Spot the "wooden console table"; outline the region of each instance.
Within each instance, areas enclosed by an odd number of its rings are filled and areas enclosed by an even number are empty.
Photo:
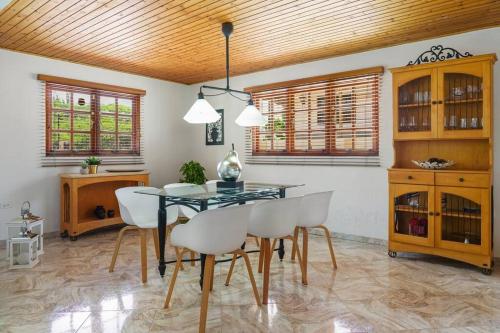
[[[61,174],[60,201],[60,231],[62,237],[70,236],[70,240],[76,240],[79,235],[86,232],[104,227],[121,224],[123,223],[120,215],[118,203],[114,192],[116,189],[129,186],[149,186],[149,171],[137,172],[101,173],[88,175],[76,174]],[[116,214],[111,218],[99,219],[94,215],[94,211],[97,205],[105,206],[106,211],[113,209]]]

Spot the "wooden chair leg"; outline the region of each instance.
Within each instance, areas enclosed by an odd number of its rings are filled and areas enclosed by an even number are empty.
[[[212,282],[214,263],[215,259],[214,255],[207,255],[205,262],[204,276],[202,294],[199,325],[199,333],[205,333],[208,308],[208,300],[210,292],[210,286]]]
[[[277,241],[277,239],[274,239],[271,246],[270,253],[270,260],[269,258],[270,262],[272,259]]]
[[[291,252],[291,259],[292,261],[295,260],[295,257],[297,249],[298,249],[297,244],[299,233],[299,227],[295,227],[294,232],[293,239],[294,239]]]
[[[251,264],[248,255],[243,250],[239,250],[237,253],[241,255],[244,258],[248,273],[250,281],[251,282],[255,298],[258,306],[261,306],[261,302],[257,287],[255,281],[253,274]],[[238,254],[234,254],[233,259],[234,260],[236,259],[237,255]]]
[[[157,228],[153,228],[152,230],[151,228],[155,249],[156,259],[159,260],[159,255],[160,257],[159,250],[159,245],[158,230]]]
[[[212,275],[210,281],[211,282],[210,285],[210,291],[214,290],[213,289],[214,278],[215,270],[215,265],[214,263],[214,267],[212,271]]]
[[[262,239],[261,238],[260,245],[260,250],[258,266],[258,273],[262,273],[263,269],[264,255],[264,248],[262,243]]]
[[[254,239],[258,248],[260,248],[259,237],[255,236],[254,235]]]
[[[167,295],[165,300],[164,307],[164,308],[168,308],[169,306],[173,291],[175,285],[178,272],[182,264],[182,256],[178,255],[176,265],[173,274],[171,278]]]
[[[226,278],[225,285],[225,286],[229,286],[230,281],[234,267],[236,262],[237,256],[237,254],[233,254],[232,260],[231,262],[229,271]]]
[[[183,263],[182,262],[183,256],[183,252],[180,251],[179,248],[175,247],[176,256],[181,258],[181,261],[180,268],[182,272],[184,269]]]
[[[113,272],[116,263],[117,255],[118,255],[123,236],[126,230],[134,230],[138,228],[135,226],[126,226],[120,230],[115,246],[115,248],[111,263],[109,268],[109,272]]]
[[[302,256],[301,260],[302,264],[302,281],[303,285],[307,285],[308,284],[307,277],[308,254],[308,233],[307,228],[303,227],[302,228],[303,240],[302,245],[303,249],[302,252]]]
[[[337,265],[333,247],[329,229],[323,225],[318,226],[318,228],[320,228],[324,230],[325,235],[328,245],[331,258],[334,269],[337,269]]]
[[[144,229],[139,229],[140,236],[141,258],[141,270],[142,282],[145,283],[147,282],[147,237],[146,230]]]
[[[293,245],[291,245],[296,247],[296,253],[299,265],[301,270],[301,275],[303,272],[303,264],[300,249],[298,244],[298,240],[293,237],[291,238]]]
[[[190,256],[191,262],[190,264],[193,268],[195,265],[195,253],[194,251],[190,251]]]
[[[268,304],[268,294],[269,286],[270,264],[270,258],[271,260],[270,251],[270,240],[267,238],[261,238],[261,245],[263,246],[264,250],[264,264],[263,291],[263,299],[262,303],[264,304]]]

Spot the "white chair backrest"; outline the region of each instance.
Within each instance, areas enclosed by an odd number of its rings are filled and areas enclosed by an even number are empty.
[[[164,186],[164,189],[168,195],[169,191],[169,190],[183,188],[191,187],[193,186],[194,187],[192,191],[196,193],[197,189],[196,184],[190,183],[172,183]],[[180,206],[179,204],[178,209],[178,214],[183,217],[185,217],[192,218],[195,214],[196,216],[197,212],[190,208],[185,206]],[[185,194],[189,194],[190,190],[186,189]]]
[[[256,236],[267,238],[277,238],[292,235],[298,221],[298,214],[302,197],[295,197],[293,198],[288,198],[265,201],[266,202],[258,202],[252,206],[254,206],[249,223],[249,233]]]
[[[181,188],[184,187],[195,186],[195,184],[189,183],[170,183],[172,184],[168,184],[164,185],[164,190],[168,192],[169,189]]]
[[[178,246],[185,246],[196,252],[215,255],[219,255],[239,249],[246,239],[248,224],[253,205],[243,205],[239,206],[203,211],[196,215],[187,223],[178,227],[174,228],[172,235],[172,242]]]
[[[158,211],[158,207],[159,201],[157,196],[153,195],[140,194],[134,192],[141,190],[158,190],[157,188],[136,186],[137,187],[128,187],[117,189],[115,193],[118,200],[121,218],[126,224],[133,225],[140,227],[151,227],[155,225],[151,222],[157,221]],[[178,214],[178,210],[176,206],[167,207],[167,217],[168,221],[173,221],[177,220]]]
[[[304,195],[300,207],[298,225],[302,227],[315,227],[321,225],[325,223],[328,217],[331,199],[334,191],[327,191],[325,192],[321,192]]]

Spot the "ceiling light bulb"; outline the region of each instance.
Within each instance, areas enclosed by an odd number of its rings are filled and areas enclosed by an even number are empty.
[[[183,119],[189,123],[196,124],[208,123],[212,123],[217,121],[222,117],[208,102],[200,91],[198,98],[185,115]]]
[[[251,99],[246,107],[238,117],[235,122],[240,126],[247,127],[253,127],[257,126],[260,127],[264,126],[267,122],[267,118],[261,114],[261,113],[254,105]]]

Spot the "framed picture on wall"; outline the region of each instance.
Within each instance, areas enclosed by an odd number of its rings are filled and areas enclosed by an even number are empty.
[[[217,110],[216,110],[221,116],[219,120],[217,122],[211,123],[206,124],[206,145],[224,145],[224,111],[223,109],[219,109]]]

